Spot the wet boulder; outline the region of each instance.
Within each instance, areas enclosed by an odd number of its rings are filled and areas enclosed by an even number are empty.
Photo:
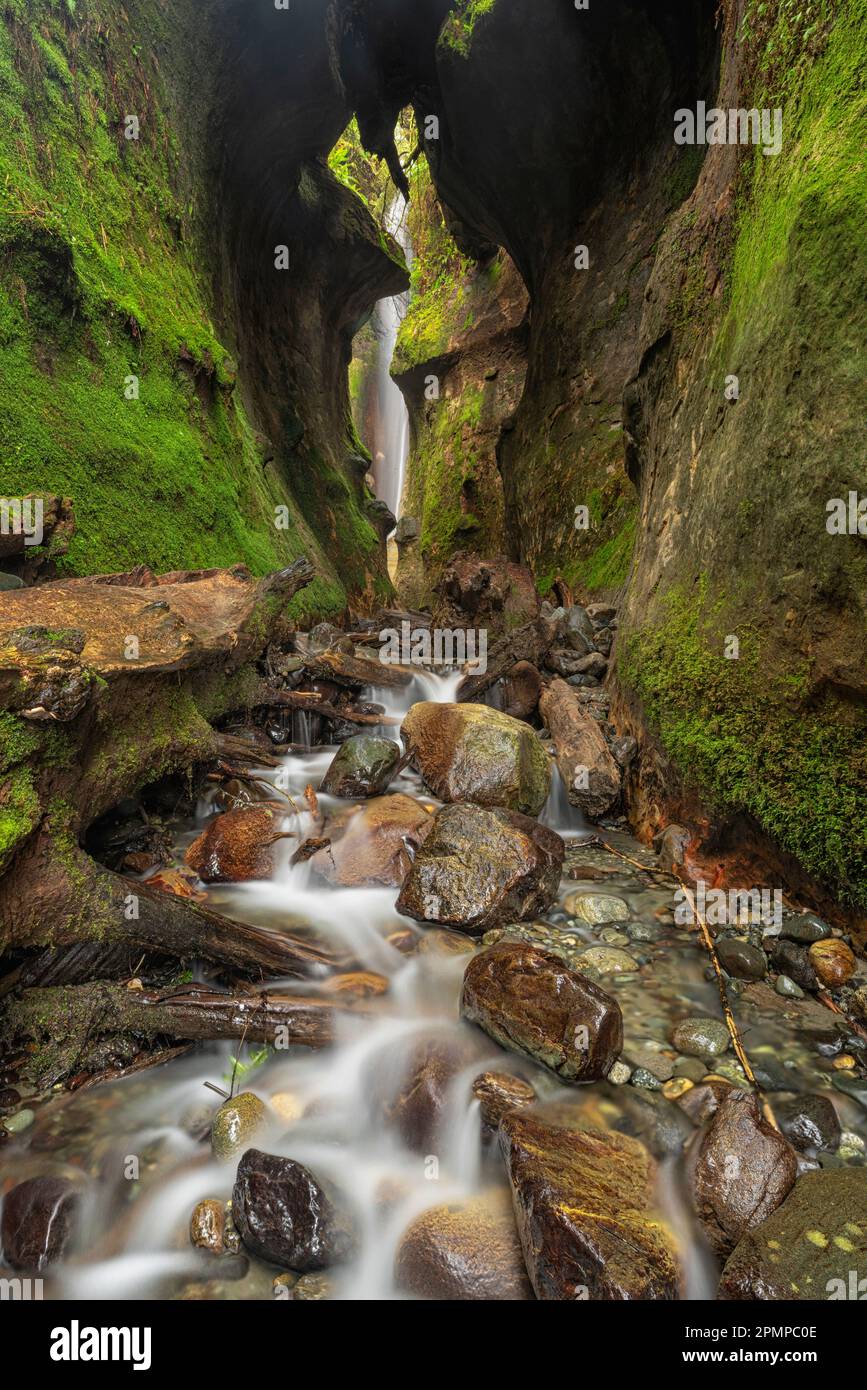
[[[279,832],[280,818],[267,807],[245,807],[218,815],[208,825],[205,830],[186,850],[185,861],[205,883],[239,882],[270,877],[273,869],[271,841]]]
[[[843,1301],[867,1299],[867,1168],[846,1167],[806,1173],[801,1177],[783,1203],[764,1221],[742,1237],[724,1267],[718,1293],[720,1300]]]
[[[224,1103],[216,1112],[211,1127],[211,1139],[212,1151],[217,1159],[226,1160],[239,1154],[268,1123],[268,1109],[264,1102],[252,1092],[242,1092]]]
[[[556,898],[565,851],[564,841],[553,831],[524,815],[501,808],[485,808],[467,802],[444,807],[435,817],[433,827],[415,857],[397,901],[397,911],[420,921],[450,926],[478,935],[506,922],[528,920],[548,909]]]
[[[511,1184],[518,1230],[528,1271],[537,1298],[545,1300],[675,1300],[678,1295],[678,1276],[672,1244],[652,1205],[656,1163],[640,1142],[618,1132],[576,1128],[572,1107],[554,1104],[509,1112],[501,1123],[500,1142]]]
[[[421,702],[411,707],[400,730],[413,764],[435,796],[446,802],[471,801],[481,806],[503,807],[533,816],[539,815],[548,797],[551,783],[550,759],[540,739],[528,725],[486,705]]]
[[[725,937],[717,940],[716,945],[717,956],[725,972],[734,978],[748,980],[762,980],[767,972],[767,959],[762,949],[736,937]]]
[[[401,1291],[421,1299],[435,1301],[510,1301],[533,1300],[534,1294],[527,1275],[509,1193],[496,1190],[474,1198],[430,1208],[415,1219],[401,1237],[395,1260],[395,1283]]]
[[[345,1198],[331,1183],[317,1177],[295,1160],[248,1149],[239,1163],[232,1198],[233,1219],[245,1247],[264,1260],[301,1272],[323,1269],[351,1258],[357,1247],[357,1231]]]
[[[386,792],[401,758],[401,749],[394,741],[369,735],[355,735],[343,743],[329,767],[321,784],[320,791],[341,798],[377,797]]]
[[[800,1152],[814,1151],[835,1151],[839,1146],[842,1130],[836,1110],[831,1100],[825,1095],[807,1093],[775,1106],[776,1117],[782,1131],[791,1144]]]
[[[848,982],[856,970],[857,961],[850,947],[837,937],[815,942],[809,947],[808,958],[820,982],[828,988],[838,988]]]
[[[723,1098],[705,1133],[697,1136],[689,1156],[688,1169],[694,1209],[711,1246],[720,1254],[728,1254],[746,1232],[761,1224],[783,1201],[795,1183],[798,1167],[795,1152],[786,1140],[764,1117],[757,1097],[752,1093],[733,1089]]]
[[[472,1095],[479,1103],[483,1132],[486,1138],[496,1137],[502,1117],[509,1111],[532,1104],[538,1099],[531,1083],[507,1073],[487,1071],[475,1078],[472,1087]]]
[[[412,863],[412,855],[424,841],[434,823],[432,815],[418,802],[403,793],[369,799],[363,806],[350,808],[328,823],[329,843],[314,854],[310,862],[315,872],[339,887],[386,886],[400,887]]]
[[[462,1071],[481,1059],[482,1049],[468,1031],[466,1036],[423,1038],[408,1047],[405,1042],[376,1054],[364,1079],[364,1092],[370,1095],[374,1111],[388,1127],[394,1130],[408,1149],[424,1155],[437,1152],[448,1122],[451,1103],[459,1098],[455,1094],[455,1082]]]
[[[502,712],[511,717],[520,720],[529,720],[536,711],[543,687],[542,678],[537,668],[529,661],[519,661],[495,685],[493,689],[502,701]]]
[[[3,1199],[0,1239],[6,1264],[16,1270],[39,1271],[63,1257],[72,1233],[79,1197],[78,1189],[70,1180],[57,1176],[38,1176],[20,1183],[11,1189]]]
[[[473,957],[466,969],[461,1000],[462,1016],[478,1025],[502,1047],[527,1055],[570,1084],[603,1079],[623,1047],[623,1022],[619,1004],[594,983],[568,967],[559,956],[521,941],[502,941]]]
[[[540,712],[555,745],[557,766],[571,804],[578,807],[590,818],[597,819],[612,808],[620,796],[622,771],[609,750],[598,721],[585,710],[575,691],[563,680],[555,679],[540,698]]]

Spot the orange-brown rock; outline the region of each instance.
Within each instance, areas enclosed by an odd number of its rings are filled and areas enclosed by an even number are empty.
[[[220,814],[211,821],[204,831],[188,848],[184,860],[204,882],[240,882],[269,877],[273,869],[273,856],[270,841],[279,831],[279,820],[269,808],[247,807]]]
[[[401,1237],[395,1261],[395,1282],[400,1290],[421,1299],[435,1301],[517,1301],[533,1299],[533,1290],[528,1279],[508,1192],[494,1190],[474,1198],[430,1208],[414,1220]]]
[[[671,1238],[652,1208],[656,1167],[652,1157],[639,1141],[616,1132],[574,1128],[579,1122],[572,1107],[556,1103],[509,1112],[501,1123],[500,1142],[513,1192],[516,1219],[527,1269],[537,1297],[544,1300],[672,1300],[678,1298],[678,1275]]]
[[[410,851],[423,843],[433,823],[433,816],[411,797],[399,794],[375,798],[336,817],[328,826],[331,844],[315,853],[310,861],[314,870],[337,886],[350,887],[381,885],[400,887],[412,864]]]
[[[718,1253],[728,1254],[744,1234],[759,1225],[783,1202],[797,1179],[798,1167],[795,1152],[785,1139],[764,1117],[757,1097],[752,1093],[733,1089],[722,1100],[704,1135],[697,1136],[688,1161],[689,1177],[695,1211],[707,1238]]]
[[[541,811],[550,792],[551,774],[548,755],[535,732],[524,723],[482,704],[419,702],[411,707],[400,730],[413,763],[432,792],[445,802],[471,801],[480,806],[506,808],[536,817]]]
[[[809,949],[809,959],[820,981],[831,988],[836,988],[846,983],[854,973],[857,964],[855,956],[847,944],[838,938],[830,938],[813,943]]]

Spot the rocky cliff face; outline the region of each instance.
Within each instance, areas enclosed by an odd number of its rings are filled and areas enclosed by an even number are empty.
[[[53,492],[71,498],[77,529],[60,566],[76,573],[124,569],[143,561],[156,569],[247,562],[256,573],[274,569],[305,551],[317,562],[318,580],[299,604],[338,612],[352,593],[360,603],[387,589],[382,548],[369,512],[371,499],[350,421],[346,374],[352,335],[377,298],[406,284],[401,256],[350,189],[333,176],[324,162],[350,115],[329,67],[325,0],[287,11],[223,0],[207,5],[135,0],[124,10],[100,0],[58,6],[46,0],[19,0],[6,6],[0,26],[2,203],[0,207],[0,424],[4,495]]]
[[[827,503],[859,489],[855,391],[856,306],[863,297],[863,261],[856,269],[858,165],[850,117],[866,8],[823,0],[801,7],[734,0],[722,6],[614,3],[581,11],[569,2],[455,0],[429,48],[433,4],[407,38],[407,13],[366,28],[367,65],[348,74],[346,92],[385,122],[395,102],[412,101],[420,130],[435,130],[423,143],[443,212],[477,248],[499,246],[512,258],[530,295],[523,394],[495,442],[503,500],[493,479],[471,515],[501,535],[510,554],[531,566],[544,591],[560,577],[579,593],[624,594],[618,657],[618,718],[642,737],[646,754],[632,791],[635,815],[648,830],[680,808],[709,811],[721,844],[747,830],[792,857],[854,907],[866,906],[863,841],[865,565],[863,537],[827,533]],[[450,405],[420,404],[412,391],[443,350],[434,335],[403,336],[410,359],[396,364],[417,420],[407,494],[416,515],[437,491],[436,461],[452,458]],[[783,148],[768,158],[755,148],[675,144],[675,111],[701,102],[722,107],[783,109]],[[474,359],[459,336],[451,338],[447,377],[464,384],[499,366],[490,343]],[[425,290],[415,318],[458,296],[466,268],[452,263],[450,285]],[[363,28],[369,5],[335,1],[335,12]],[[462,545],[461,519],[437,539],[445,551]],[[398,66],[388,57],[394,41],[413,56]],[[464,438],[477,445],[478,421],[465,421]]]

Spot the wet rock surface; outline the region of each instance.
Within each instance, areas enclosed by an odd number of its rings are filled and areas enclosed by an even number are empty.
[[[863,1300],[867,1287],[863,1281],[867,1260],[867,1168],[852,1168],[806,1173],[775,1212],[741,1239],[724,1267],[717,1296],[724,1300],[772,1300],[776,1301]]]
[[[445,802],[470,801],[486,807],[503,807],[532,816],[538,815],[547,799],[552,781],[547,753],[534,731],[527,725],[485,705],[422,702],[412,706],[400,730],[413,763],[432,792]]]
[[[240,882],[269,877],[273,868],[273,858],[269,842],[279,830],[279,818],[267,808],[250,807],[225,812],[215,818],[187,850],[185,862],[207,883]]]
[[[651,1203],[656,1165],[644,1147],[634,1139],[612,1132],[573,1128],[570,1107],[556,1104],[508,1114],[501,1124],[500,1141],[513,1192],[517,1224],[528,1272],[538,1299],[553,1300],[584,1298],[592,1300],[675,1299],[678,1292],[678,1277],[673,1250]]]
[[[252,1092],[243,1092],[222,1104],[214,1117],[211,1128],[211,1145],[215,1157],[221,1160],[228,1160],[241,1152],[268,1122],[268,1109],[264,1102]]]
[[[70,1180],[54,1176],[43,1176],[29,1179],[13,1187],[4,1197],[0,1235],[5,1262],[13,1269],[23,1271],[40,1271],[63,1257],[69,1243],[80,1198],[78,1189]]]
[[[382,885],[400,887],[411,866],[411,856],[425,840],[433,825],[433,818],[427,810],[411,797],[399,793],[389,796],[373,798],[360,808],[354,807],[339,820],[328,822],[329,844],[316,852],[311,859],[312,869],[336,886],[351,887]]]
[[[233,1219],[246,1248],[261,1258],[302,1273],[326,1268],[350,1258],[356,1247],[357,1234],[345,1200],[332,1184],[316,1177],[303,1164],[249,1148],[239,1163],[232,1198]]]
[[[730,1252],[742,1235],[759,1224],[781,1204],[794,1184],[798,1169],[794,1150],[763,1116],[757,1096],[733,1089],[720,1103],[706,1133],[698,1138],[689,1160],[690,1177],[696,1214],[709,1241],[716,1251],[724,1254]]]
[[[465,972],[461,1003],[462,1016],[478,1025],[501,1045],[533,1058],[569,1083],[602,1079],[618,1056],[623,1044],[622,1015],[618,1003],[591,981],[567,967],[561,958],[524,943],[501,942],[473,958]]]
[[[408,873],[397,902],[397,910],[419,921],[443,924],[479,935],[502,922],[524,920],[548,908],[556,896],[565,849],[562,839],[551,830],[526,816],[500,808],[485,808],[468,803],[444,807],[437,815]]]
[[[386,792],[401,758],[401,749],[393,741],[366,735],[358,735],[344,742],[327,770],[319,790],[337,797],[348,798],[379,796]]]
[[[413,1221],[400,1240],[395,1261],[395,1281],[399,1289],[418,1298],[429,1300],[508,1301],[532,1300],[534,1296],[527,1274],[508,1192],[492,1192],[471,1200],[431,1208]]]

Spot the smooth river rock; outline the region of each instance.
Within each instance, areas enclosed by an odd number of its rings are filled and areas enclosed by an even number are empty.
[[[273,867],[272,849],[269,842],[279,830],[280,818],[266,807],[247,807],[224,812],[213,819],[186,851],[185,861],[204,882],[240,882],[270,877]]]
[[[358,735],[345,740],[327,770],[320,787],[321,792],[340,798],[365,798],[383,795],[387,790],[401,757],[400,747],[394,741],[369,735]]]
[[[848,1167],[806,1173],[775,1212],[741,1239],[725,1266],[717,1295],[721,1300],[838,1301],[864,1301],[867,1297],[867,1167]]]
[[[39,1271],[62,1257],[71,1235],[80,1193],[70,1180],[57,1176],[40,1176],[26,1180],[13,1187],[3,1198],[0,1238],[5,1262],[12,1270]]]
[[[722,1100],[705,1133],[697,1137],[688,1159],[688,1169],[694,1207],[700,1223],[711,1245],[719,1254],[728,1254],[743,1235],[766,1219],[783,1201],[795,1183],[798,1167],[795,1152],[783,1137],[764,1117],[756,1095],[733,1088]]]
[[[500,924],[528,920],[545,911],[556,900],[565,850],[561,836],[531,818],[502,808],[485,808],[467,802],[440,809],[409,871],[397,901],[397,911],[420,921],[441,924],[479,935]]]
[[[675,1300],[678,1295],[678,1274],[670,1236],[651,1206],[656,1163],[640,1142],[617,1132],[574,1128],[575,1112],[569,1105],[554,1104],[510,1112],[501,1123],[500,1142],[513,1192],[517,1224],[526,1266],[537,1297],[543,1300]]]
[[[551,783],[550,759],[541,741],[529,725],[484,705],[420,702],[411,707],[400,730],[413,764],[435,796],[446,802],[472,801],[480,806],[505,808],[536,817],[548,799]]]
[[[269,1113],[266,1104],[253,1092],[243,1092],[223,1103],[214,1116],[211,1128],[211,1144],[214,1155],[222,1161],[238,1155],[268,1123]]]
[[[423,842],[433,825],[433,816],[412,797],[398,793],[393,795],[372,798],[360,807],[342,808],[338,816],[328,822],[325,831],[331,843],[315,853],[309,862],[315,872],[339,887],[387,886],[400,887],[412,863],[412,854]]]
[[[527,1274],[511,1201],[507,1192],[494,1191],[475,1198],[430,1208],[415,1219],[401,1237],[395,1261],[395,1281],[399,1289],[420,1299],[432,1301],[531,1301],[534,1296]]]
[[[521,941],[503,941],[476,955],[465,971],[461,1003],[462,1016],[478,1025],[501,1046],[533,1058],[566,1082],[577,1083],[603,1079],[623,1047],[623,1021],[619,1004],[597,985],[568,967],[560,957]]]
[[[249,1149],[239,1163],[232,1198],[233,1219],[244,1245],[262,1259],[301,1272],[323,1269],[351,1258],[357,1248],[357,1236],[353,1220],[344,1198],[332,1184],[316,1177],[305,1167],[294,1160]]]

